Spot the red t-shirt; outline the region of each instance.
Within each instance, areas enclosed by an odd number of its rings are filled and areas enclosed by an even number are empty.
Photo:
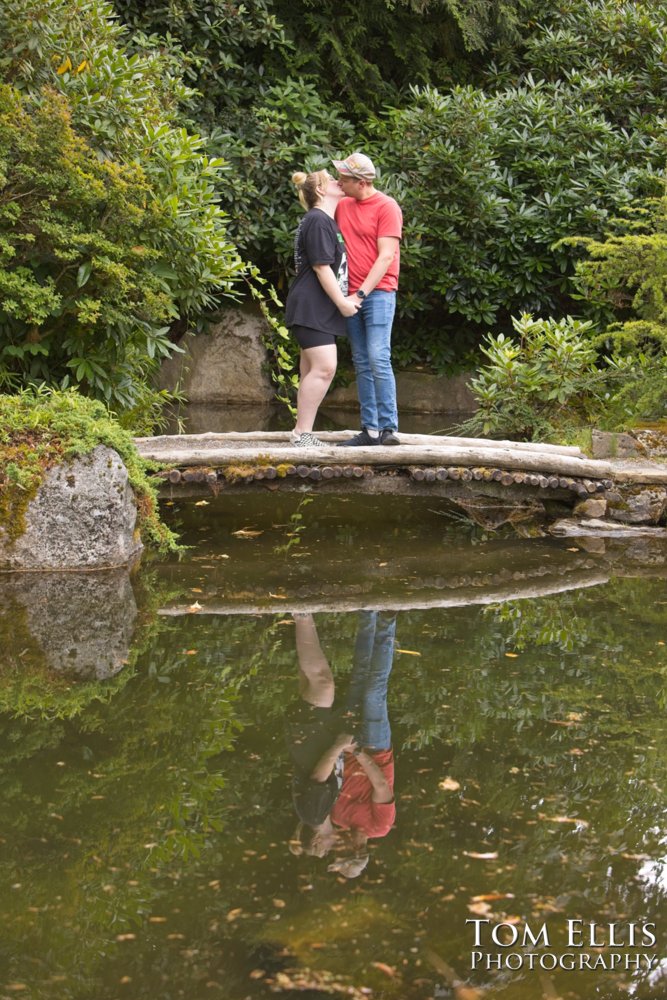
[[[402,235],[402,211],[395,200],[381,192],[376,192],[368,198],[361,201],[348,196],[340,201],[336,211],[336,221],[343,234],[348,254],[349,280],[349,294],[356,292],[368,274],[378,255],[378,237],[394,237],[400,239]],[[395,257],[384,276],[376,287],[380,290],[393,291],[397,290],[400,264],[400,250],[398,244]]]
[[[344,753],[344,772],[342,788],[330,815],[333,822],[340,827],[361,829],[369,838],[378,838],[386,835],[394,824],[396,815],[395,802],[385,803],[377,803],[372,800],[373,788],[368,777],[357,759],[352,754]],[[394,779],[394,770],[393,749],[372,753],[375,764],[379,766],[393,793]]]

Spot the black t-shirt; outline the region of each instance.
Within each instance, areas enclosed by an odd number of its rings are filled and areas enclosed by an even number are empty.
[[[338,336],[345,335],[345,319],[321,286],[313,267],[319,264],[329,264],[344,295],[348,293],[348,271],[345,245],[341,232],[333,219],[320,209],[314,208],[307,212],[299,224],[295,238],[295,260],[296,276],[289,290],[286,305],[286,323],[288,327],[299,325]]]
[[[317,764],[332,746],[341,727],[339,711],[333,707],[321,708],[300,700],[288,707],[286,715],[286,735],[289,751],[295,766],[292,782],[292,793],[295,810],[301,821],[312,826],[319,826],[329,813],[338,797],[342,781],[342,757],[332,765],[332,771],[325,781],[319,782],[310,777]]]

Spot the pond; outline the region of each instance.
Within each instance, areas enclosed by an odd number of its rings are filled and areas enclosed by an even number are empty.
[[[666,929],[667,857],[666,771],[667,549],[651,541],[607,545],[484,534],[431,499],[314,497],[307,492],[174,501],[164,511],[189,547],[180,559],[145,560],[134,576],[4,579],[0,733],[2,772],[0,996],[61,1000],[368,997],[372,1000],[592,1000],[657,1000],[667,995]],[[348,825],[371,832],[369,841],[341,832]],[[310,769],[321,764],[330,776],[315,783]],[[326,828],[313,842],[308,820]],[[339,745],[358,751],[335,761]]]

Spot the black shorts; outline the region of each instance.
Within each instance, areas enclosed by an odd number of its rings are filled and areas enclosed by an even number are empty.
[[[302,349],[333,345],[336,341],[336,337],[332,334],[328,333],[304,326],[295,325],[291,327],[291,332]]]

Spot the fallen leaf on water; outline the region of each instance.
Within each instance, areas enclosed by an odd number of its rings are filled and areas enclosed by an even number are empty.
[[[569,547],[568,546],[567,551],[572,552],[576,552],[580,551],[578,547]]]
[[[484,852],[486,853],[464,851],[462,853],[467,856],[474,859],[487,860],[493,860],[498,858],[498,852]]]
[[[236,920],[241,914],[243,912],[241,908],[237,908],[229,911],[226,918],[228,922],[232,922]]]
[[[148,922],[156,924],[161,923],[167,923],[168,918],[161,916],[152,916],[148,918]]]
[[[483,894],[472,897],[472,902],[477,902],[492,901],[502,899],[511,899],[515,898],[513,893],[501,893],[495,892],[493,893]]]
[[[261,530],[244,529],[240,529],[232,533],[234,536],[242,538],[254,538],[262,534],[264,532]]]
[[[128,933],[124,934],[120,934],[116,935],[116,941],[120,942],[136,940],[136,935],[132,933]]]
[[[623,852],[620,857],[630,860],[639,860],[643,861],[646,860],[650,860],[650,855],[643,853],[627,853]]]
[[[274,907],[279,908],[283,908],[286,906],[286,902],[284,900],[277,898],[275,898],[272,900]]]
[[[386,975],[391,978],[396,978],[396,970],[390,966],[385,963],[375,961],[371,963],[372,966],[382,972]]]
[[[193,649],[188,650],[184,651],[184,655],[195,655],[197,654],[197,650]]]
[[[519,654],[517,653],[511,652],[507,652],[504,654],[506,658],[518,658]]]
[[[411,650],[396,647],[396,652],[408,655],[417,656],[423,655],[419,652]]]
[[[255,980],[263,978],[266,974],[265,970],[261,969],[254,969],[249,974],[249,978]]]
[[[287,600],[287,599],[286,595],[277,594],[270,592],[269,593],[269,597],[276,599],[283,600]]]
[[[568,824],[579,825],[588,828],[589,824],[585,819],[562,816],[548,816],[544,814],[538,813],[538,818],[545,821],[563,824]]]
[[[202,609],[202,605],[195,601],[192,605],[188,606],[187,611],[190,613],[195,613]]]
[[[492,908],[487,902],[481,901],[476,903],[469,903],[467,907],[469,911],[477,915],[485,917],[492,912]]]
[[[441,790],[450,791],[456,791],[460,789],[460,783],[451,777],[447,777],[439,782],[438,786]]]
[[[203,592],[202,588],[193,587],[189,590],[193,593],[203,593]]]

